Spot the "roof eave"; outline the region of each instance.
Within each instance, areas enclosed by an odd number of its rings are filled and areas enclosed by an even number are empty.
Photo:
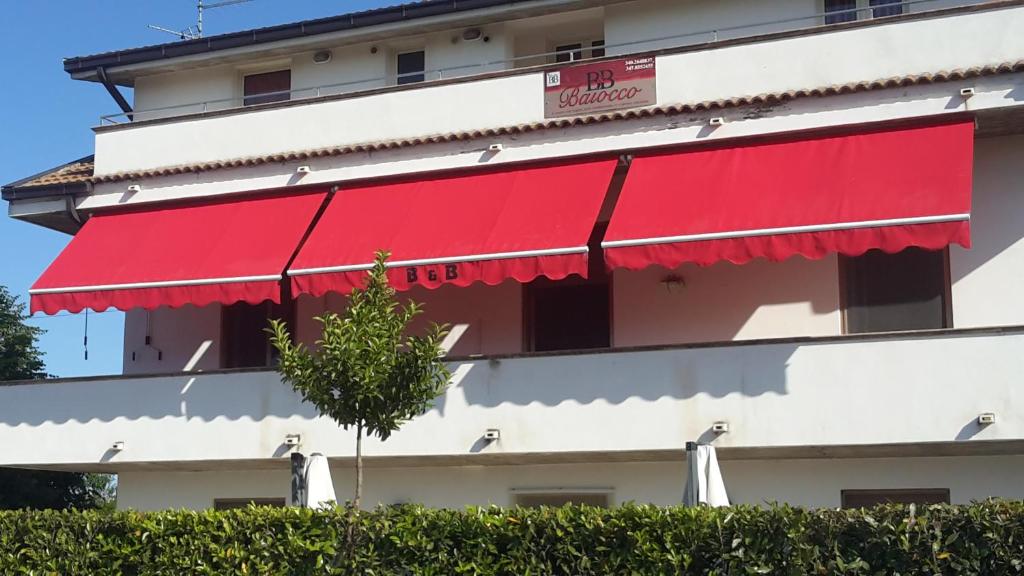
[[[2,199],[9,202],[14,201],[38,199],[47,197],[75,195],[89,193],[91,189],[91,183],[87,181],[67,183],[34,186],[25,186],[21,187],[12,185],[7,185],[0,188],[0,195]]]
[[[74,79],[94,81],[96,68],[111,69],[166,61],[179,58],[198,57],[228,50],[249,48],[267,44],[389,25],[402,24],[414,25],[428,18],[435,18],[483,10],[529,4],[545,5],[588,4],[596,0],[428,0],[372,10],[206,37],[78,57],[65,58],[63,62],[64,70]]]

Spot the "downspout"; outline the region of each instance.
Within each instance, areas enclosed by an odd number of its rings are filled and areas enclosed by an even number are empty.
[[[104,67],[97,67],[96,72],[97,76],[108,92],[118,105],[129,121],[133,120],[133,109],[121,93],[118,88],[109,78]]]

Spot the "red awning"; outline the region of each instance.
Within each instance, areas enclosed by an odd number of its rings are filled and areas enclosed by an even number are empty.
[[[122,310],[191,304],[200,306],[212,303],[280,301],[280,281],[282,273],[325,198],[326,193],[312,193],[294,196],[238,200],[145,210],[140,209],[92,216],[30,290],[32,312],[42,311],[52,315],[63,308],[75,313],[87,307],[99,312],[113,306]]]
[[[686,261],[706,265],[722,260],[740,264],[760,256],[776,262],[797,254],[816,260],[831,252],[858,255],[875,248],[891,253],[913,246],[936,250],[956,242],[968,248],[972,174],[973,121],[960,121],[943,125],[874,131],[740,146],[637,156],[631,165],[603,243],[607,266],[640,269],[655,264],[671,269]]]
[[[338,190],[289,270],[294,294],[321,295],[330,291],[345,293],[363,285],[377,249],[391,252],[389,280],[396,289],[403,290],[418,284],[431,288],[447,283],[463,286],[479,281],[494,285],[511,277],[523,283],[542,275],[556,280],[572,274],[587,275],[587,245],[616,164],[616,160],[595,161],[431,177],[416,180]]]

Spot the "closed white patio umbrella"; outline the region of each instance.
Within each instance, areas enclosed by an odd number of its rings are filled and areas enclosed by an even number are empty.
[[[305,472],[305,489],[302,506],[314,509],[333,506],[337,501],[327,459],[322,453],[312,453],[307,461]]]
[[[702,504],[713,507],[729,506],[729,500],[718,462],[715,447],[707,445],[699,445],[694,442],[688,442],[686,447],[688,475],[683,500],[684,505],[693,506]]]

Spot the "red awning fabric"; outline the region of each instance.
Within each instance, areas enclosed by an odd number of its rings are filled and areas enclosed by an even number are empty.
[[[968,120],[938,125],[825,136],[796,140],[640,156],[633,160],[602,244],[608,268],[640,269],[655,264],[671,269],[685,262],[707,265],[723,260],[741,265],[759,256],[776,262],[797,254],[816,260],[831,252],[857,256],[872,248],[894,253],[911,246],[938,250],[954,242],[968,248],[973,156],[973,122]]]
[[[511,168],[503,170],[432,177],[338,190],[288,271],[294,294],[321,295],[331,291],[345,293],[363,285],[377,249],[390,251],[389,280],[396,289],[405,290],[417,285],[434,288],[446,283],[465,286],[478,281],[493,285],[511,278],[525,283],[541,275],[557,280],[572,274],[587,275],[587,245],[616,165],[616,160],[600,160],[566,164]]]
[[[99,312],[113,306],[119,309],[173,307],[189,304],[201,306],[211,303],[280,301],[280,282],[282,274],[326,196],[325,191],[284,197],[258,198],[96,215],[89,219],[64,250],[30,289],[31,310],[54,314],[63,309],[75,313],[88,307]]]

